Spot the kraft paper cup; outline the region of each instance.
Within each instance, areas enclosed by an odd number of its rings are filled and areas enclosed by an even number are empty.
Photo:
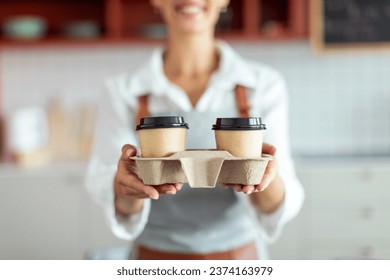
[[[136,127],[138,133],[142,157],[147,158],[157,158],[169,156],[176,152],[184,151],[186,147],[186,130],[189,128],[187,123],[185,123],[183,117],[175,116],[164,117],[152,117],[142,118],[139,125]]]
[[[265,124],[262,123],[261,118],[255,117],[251,117],[249,118],[218,118],[212,128],[215,133],[216,145],[218,150],[224,150],[236,157],[245,158],[261,157],[262,155],[263,133],[266,128]]]

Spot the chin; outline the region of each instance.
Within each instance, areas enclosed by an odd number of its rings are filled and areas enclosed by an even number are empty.
[[[182,22],[171,25],[171,31],[182,34],[189,34],[187,35],[195,34],[193,35],[204,33],[213,33],[214,31],[215,25],[208,22],[203,21],[201,22],[186,22],[180,21]]]
[[[187,35],[196,34],[200,34],[208,31],[210,29],[208,28],[201,27],[195,26],[181,26],[177,31],[183,34],[189,34]]]

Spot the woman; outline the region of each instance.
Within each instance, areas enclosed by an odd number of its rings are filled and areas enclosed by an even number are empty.
[[[220,12],[226,9],[229,0],[151,0],[153,7],[161,13],[167,25],[168,37],[165,48],[156,50],[148,63],[132,76],[124,75],[107,81],[108,93],[99,118],[95,146],[89,170],[88,190],[104,206],[113,231],[119,238],[134,240],[134,257],[140,259],[263,259],[268,258],[266,245],[277,237],[285,223],[298,213],[303,200],[303,190],[295,175],[289,151],[287,119],[287,98],[284,82],[276,71],[263,65],[245,62],[225,43],[215,40],[214,31]],[[215,148],[214,137],[211,127],[217,117],[237,117],[235,93],[239,87],[244,90],[251,107],[250,115],[261,116],[268,129],[265,135],[264,153],[275,155],[275,159],[269,163],[261,183],[256,186],[218,186],[214,189],[191,189],[180,184],[169,184],[158,186],[146,186],[137,176],[134,162],[129,158],[137,154],[137,139],[134,128],[140,113],[154,115],[182,115],[190,125],[188,133],[187,148]]]

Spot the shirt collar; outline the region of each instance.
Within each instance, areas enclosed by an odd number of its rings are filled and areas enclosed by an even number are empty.
[[[156,95],[163,95],[167,90],[169,86],[169,82],[164,74],[163,67],[163,48],[156,48],[153,52],[148,62],[142,68],[137,70],[132,76],[132,78],[130,81],[128,91],[134,96],[139,96],[147,94]]]
[[[209,84],[209,86],[221,89],[233,89],[237,84],[252,89],[256,87],[257,80],[257,76],[253,68],[248,67],[248,63],[237,54],[227,43],[220,41],[217,42],[217,47],[220,53],[220,65],[218,70],[213,75]],[[157,48],[154,51],[149,61],[145,66],[135,73],[129,84],[129,92],[134,96],[138,96],[146,94],[157,95],[165,95],[170,86],[170,82],[166,77],[163,70],[163,48]]]
[[[253,70],[253,67],[249,67],[248,63],[231,47],[226,43],[222,41],[218,41],[217,46],[221,56],[220,65],[219,69],[214,73],[212,80],[212,85],[222,89],[233,89],[237,85],[239,85],[252,89],[256,88],[257,78],[256,72]]]

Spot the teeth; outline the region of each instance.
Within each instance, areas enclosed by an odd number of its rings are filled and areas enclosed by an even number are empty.
[[[195,14],[201,12],[201,9],[199,7],[193,6],[187,6],[183,8],[182,11],[183,13],[190,14]]]

